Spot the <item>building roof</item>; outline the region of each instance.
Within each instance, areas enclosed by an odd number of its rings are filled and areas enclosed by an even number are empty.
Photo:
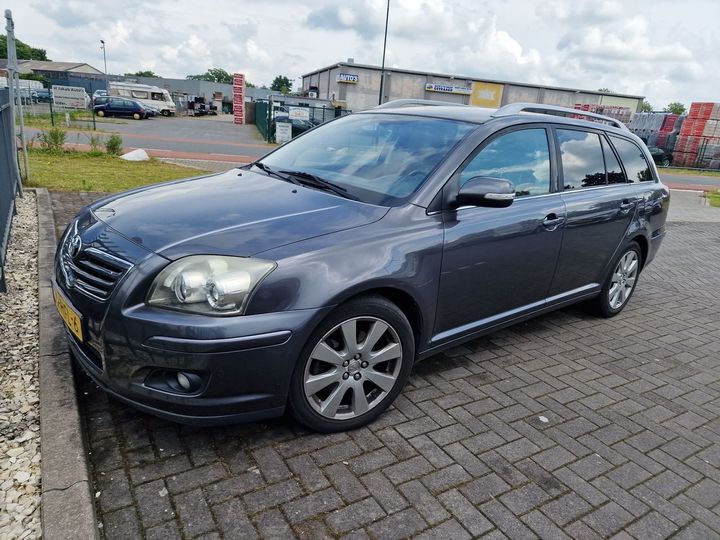
[[[532,88],[536,88],[574,92],[578,91],[584,93],[635,99],[643,100],[645,96],[596,91],[536,84],[492,79],[460,75],[455,75],[404,69],[400,68],[386,67],[385,72],[439,77],[443,78],[474,81],[478,81]],[[381,71],[382,69],[380,66],[360,64],[353,62],[339,62],[329,66],[315,70],[302,76],[304,78],[335,68],[342,68],[340,67],[367,69]]]
[[[21,73],[30,73],[36,71],[48,71],[92,74],[103,75],[103,72],[93,67],[86,63],[72,62],[59,62],[35,60],[18,60],[18,71]],[[0,69],[7,70],[7,59],[0,59]]]

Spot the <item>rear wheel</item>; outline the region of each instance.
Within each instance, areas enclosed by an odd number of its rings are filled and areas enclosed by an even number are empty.
[[[631,242],[622,251],[613,264],[613,269],[606,281],[600,294],[595,300],[598,313],[604,317],[613,317],[622,311],[627,304],[635,289],[640,273],[642,254],[639,245],[635,242]]]
[[[395,399],[402,389],[412,368],[415,351],[414,337],[408,319],[395,305],[383,298],[372,296],[351,301],[335,310],[316,330],[307,342],[292,378],[289,400],[290,411],[296,419],[310,428],[322,432],[334,432],[358,428],[377,418]]]
[[[135,120],[139,120],[143,117],[142,116],[141,114],[136,112],[137,113],[133,113],[133,117]]]

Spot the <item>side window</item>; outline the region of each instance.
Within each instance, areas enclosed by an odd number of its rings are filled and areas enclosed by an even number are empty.
[[[643,153],[637,145],[627,140],[618,137],[610,136],[612,143],[617,151],[624,166],[629,182],[637,182],[654,181],[650,168]]]
[[[512,181],[515,186],[517,197],[550,193],[550,160],[547,136],[545,128],[533,128],[515,131],[498,137],[485,146],[466,166],[461,173],[460,180],[461,186],[471,178],[478,176],[485,176],[503,178]]]
[[[603,136],[602,139],[602,143],[608,180],[608,184],[626,183],[626,179],[618,160],[608,142]]]
[[[131,97],[136,98],[143,99],[147,99],[149,94],[145,91],[141,91],[133,90],[131,93]]]
[[[605,167],[602,148],[599,135],[595,133],[574,130],[558,129],[557,136],[560,147],[564,190],[568,190],[605,185],[606,181]]]

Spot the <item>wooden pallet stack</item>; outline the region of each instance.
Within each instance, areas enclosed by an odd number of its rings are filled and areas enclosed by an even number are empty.
[[[677,166],[720,169],[720,103],[704,102],[697,102],[691,104],[687,119],[683,123],[675,145],[673,156],[673,164]]]

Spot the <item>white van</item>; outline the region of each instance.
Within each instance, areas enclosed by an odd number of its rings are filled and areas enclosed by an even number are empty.
[[[172,100],[168,91],[164,89],[154,86],[134,83],[114,82],[109,82],[108,95],[124,97],[134,99],[148,106],[157,109],[164,117],[176,114],[176,106]]]

